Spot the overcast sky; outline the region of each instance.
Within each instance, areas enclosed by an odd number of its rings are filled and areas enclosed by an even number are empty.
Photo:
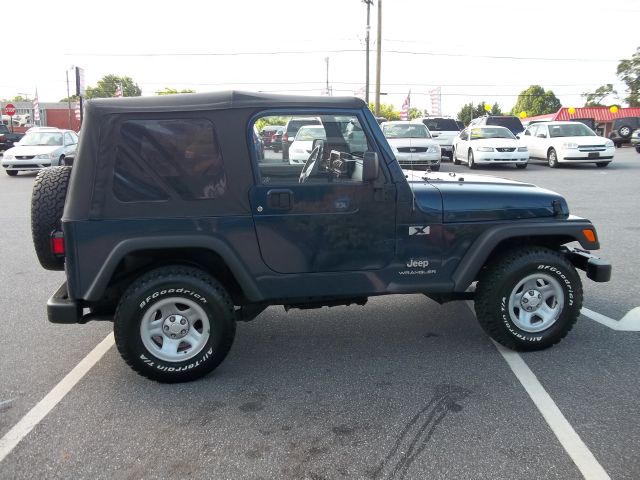
[[[326,80],[325,57],[329,57],[329,82],[335,95],[351,95],[364,86],[366,5],[360,0],[196,1],[100,1],[75,0],[18,2],[10,0],[3,2],[0,30],[4,54],[0,74],[0,99],[20,95],[32,97],[38,88],[40,102],[57,101],[66,96],[65,71],[74,64],[85,68],[87,85],[94,85],[104,74],[131,76],[148,96],[165,87],[194,89],[199,92],[230,89],[320,94]],[[583,106],[584,100],[579,94],[611,82],[623,93],[624,87],[615,74],[619,59],[630,58],[640,44],[640,0],[593,1],[589,0],[540,0],[521,2],[510,0],[383,0],[382,45],[382,103],[393,103],[398,109],[410,89],[413,107],[430,108],[429,90],[441,85],[443,113],[455,115],[463,104],[473,101],[498,102],[504,111],[512,108],[519,92],[534,83],[553,90],[564,106]],[[375,86],[377,0],[371,10],[371,100]]]

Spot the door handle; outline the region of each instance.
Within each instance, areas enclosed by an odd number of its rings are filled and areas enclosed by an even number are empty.
[[[267,191],[267,204],[269,208],[279,210],[290,210],[293,205],[293,191],[286,189],[276,189]]]

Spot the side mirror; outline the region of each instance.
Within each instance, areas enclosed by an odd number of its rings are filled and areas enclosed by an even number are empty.
[[[314,139],[312,145],[312,149],[317,148],[315,147],[319,146],[324,149],[325,144],[325,140],[321,139]]]
[[[372,182],[378,179],[379,172],[379,162],[378,157],[376,152],[365,152],[363,159],[363,182]]]
[[[537,134],[536,136],[539,138],[547,138],[546,134],[542,133],[544,134]]]

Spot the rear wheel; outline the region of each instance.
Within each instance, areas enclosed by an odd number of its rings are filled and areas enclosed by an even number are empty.
[[[558,168],[559,165],[557,157],[557,153],[554,148],[550,148],[548,152],[547,157],[549,167],[554,168]]]
[[[436,171],[436,172],[440,170],[440,165],[433,165],[429,167],[432,171]]]
[[[59,166],[66,166],[67,164],[64,155],[59,158]]]
[[[235,334],[235,316],[233,303],[222,285],[206,273],[196,268],[181,266],[169,266],[156,269],[142,276],[129,287],[119,302],[114,318],[114,335],[119,352],[130,367],[143,376],[160,382],[173,383],[194,380],[212,372],[224,359],[230,350]]]
[[[452,163],[455,165],[459,165],[459,163],[460,163],[456,157],[456,154],[455,147],[452,151]]]
[[[516,164],[516,167],[519,169],[526,169],[528,165],[528,163],[523,163],[525,164]]]
[[[15,176],[19,173],[18,172],[17,170],[5,170],[7,174],[7,175],[11,176]]]
[[[582,304],[582,286],[580,278],[572,264],[562,255],[556,251],[541,247],[520,247],[507,252],[485,271],[479,280],[476,292],[475,307],[478,320],[483,329],[497,342],[511,349],[524,351],[539,350],[550,347],[563,339],[572,328],[578,317]]]

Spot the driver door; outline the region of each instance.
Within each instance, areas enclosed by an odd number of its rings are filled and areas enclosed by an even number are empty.
[[[257,167],[256,182],[250,193],[250,200],[259,247],[264,262],[272,270],[281,273],[299,273],[372,270],[382,269],[393,260],[395,248],[395,185],[386,179],[382,160],[379,178],[377,182],[363,182],[362,177],[363,140],[368,151],[376,151],[371,136],[357,112],[336,111],[301,115],[295,112],[287,113],[296,118],[307,116],[311,119],[319,119],[326,133],[323,155],[312,165],[308,161],[306,171],[311,173],[301,182],[299,176],[305,164],[297,165],[283,159],[276,153],[266,150],[263,161],[254,156]],[[312,151],[313,142],[306,144],[303,137],[293,141],[291,148],[302,151]],[[283,121],[283,116],[257,118],[256,124],[266,121]],[[347,135],[348,124],[351,134],[356,127],[362,135]],[[328,160],[333,152],[334,161]]]

